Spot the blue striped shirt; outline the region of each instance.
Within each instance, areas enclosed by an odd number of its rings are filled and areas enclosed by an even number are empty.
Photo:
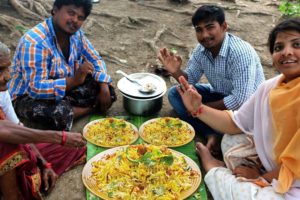
[[[70,37],[70,51],[69,58],[67,61],[58,45],[51,17],[42,22],[27,32],[20,40],[14,56],[12,67],[12,78],[9,84],[9,89],[13,100],[25,94],[36,99],[51,99],[60,100],[65,96],[66,88],[66,77],[70,77],[74,76],[75,71],[84,60],[87,60],[93,64],[94,68],[92,76],[98,82],[105,82],[109,83],[112,81],[110,76],[106,72],[106,64],[80,29]]]
[[[224,94],[224,103],[227,109],[234,110],[238,109],[251,95],[264,80],[264,74],[259,57],[254,49],[250,44],[235,36],[229,33],[226,33],[222,46],[218,55],[214,58],[209,50],[206,49],[200,44],[196,47],[188,63],[185,71],[188,76],[188,80],[190,84],[195,84],[199,82],[202,75],[205,75],[213,92]]]

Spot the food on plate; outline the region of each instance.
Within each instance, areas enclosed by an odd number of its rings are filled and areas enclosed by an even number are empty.
[[[88,178],[88,182],[93,182],[96,186],[95,190],[98,190],[94,193],[101,193],[100,197],[106,199],[122,199],[126,200],[143,199],[182,199],[187,197],[193,193],[199,186],[201,179],[201,174],[199,168],[191,159],[180,153],[163,146],[158,146],[143,144],[138,145],[133,145],[119,148],[109,154],[103,154],[102,158],[91,163],[91,174]],[[194,165],[190,165],[192,161]]]
[[[141,126],[140,131],[140,136],[147,142],[156,145],[165,145],[170,147],[179,146],[186,144],[192,140],[195,134],[194,129],[187,123],[177,118],[167,117],[161,117],[163,118],[158,118],[150,120],[146,122]]]
[[[102,119],[93,121],[86,125],[83,132],[84,137],[89,141],[94,144],[105,147],[112,147],[125,145],[132,144],[138,137],[137,128],[133,125],[123,119],[111,118],[106,118]]]

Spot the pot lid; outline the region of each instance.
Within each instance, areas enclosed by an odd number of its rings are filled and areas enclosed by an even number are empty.
[[[154,74],[148,73],[135,73],[128,75],[131,79],[135,79],[136,80],[140,83],[142,84],[151,83],[156,87],[155,91],[151,93],[143,93],[139,91],[140,86],[136,83],[130,81],[125,77],[122,78],[118,81],[117,86],[119,90],[123,93],[136,98],[149,98],[157,96],[161,94],[166,91],[166,84],[164,80],[160,77]]]

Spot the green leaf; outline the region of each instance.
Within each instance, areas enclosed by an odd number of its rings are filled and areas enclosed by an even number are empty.
[[[28,30],[28,28],[21,25],[16,25],[15,28],[16,30],[21,31],[24,35]]]
[[[296,16],[300,16],[300,0],[293,0],[289,1],[287,0],[282,0],[280,6],[279,4],[279,8],[278,8],[281,13],[286,16],[291,17]]]
[[[113,192],[108,192],[108,194],[107,194],[109,198],[113,198]]]
[[[121,123],[120,122],[119,127],[124,128],[128,125],[125,123]]]
[[[140,162],[141,162],[147,166],[151,166],[155,165],[156,162],[155,161],[151,159],[153,155],[151,152],[146,152],[142,157],[140,160]]]
[[[169,166],[173,164],[174,160],[174,159],[173,155],[167,155],[169,156],[165,156],[160,159],[160,162],[162,162]]]
[[[115,128],[116,128],[116,125],[113,121],[111,124],[110,122],[110,127]]]
[[[197,200],[201,200],[201,194],[198,192],[193,195],[193,197]]]
[[[169,50],[174,54],[178,53],[177,52],[176,47],[175,49],[174,47]]]

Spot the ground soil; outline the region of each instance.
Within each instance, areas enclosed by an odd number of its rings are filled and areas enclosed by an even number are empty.
[[[268,33],[273,26],[280,20],[280,14],[277,8],[279,3],[275,0],[230,0],[226,1],[216,0],[191,0],[186,3],[175,3],[168,0],[101,0],[99,4],[94,4],[93,13],[90,15],[83,28],[87,36],[94,45],[97,50],[101,53],[107,65],[108,73],[112,76],[115,87],[121,77],[114,72],[120,68],[127,73],[146,72],[153,72],[152,66],[157,64],[156,58],[157,50],[162,47],[175,48],[182,57],[185,65],[190,53],[197,43],[191,22],[191,17],[194,11],[200,6],[204,4],[213,4],[221,6],[225,9],[227,21],[229,25],[229,31],[247,41],[255,48],[259,55],[263,65],[266,78],[273,77],[276,73],[272,66],[271,58],[266,46]],[[67,199],[72,200],[85,198],[85,191],[81,181],[81,175],[82,165],[64,174],[59,180],[55,188],[46,199]],[[4,14],[23,20],[27,27],[33,27],[38,21],[30,20],[22,18],[12,7],[6,0],[0,0],[0,15]],[[20,35],[15,33],[0,24],[0,40],[8,45],[14,51]],[[117,89],[118,100],[109,111],[108,116],[123,115],[127,115],[122,103],[122,96]],[[164,96],[163,107],[159,114],[161,116],[175,116],[167,100],[166,96]],[[73,130],[81,132],[82,128],[88,121],[88,116],[75,122]],[[169,77],[164,77],[168,87],[176,82]]]

